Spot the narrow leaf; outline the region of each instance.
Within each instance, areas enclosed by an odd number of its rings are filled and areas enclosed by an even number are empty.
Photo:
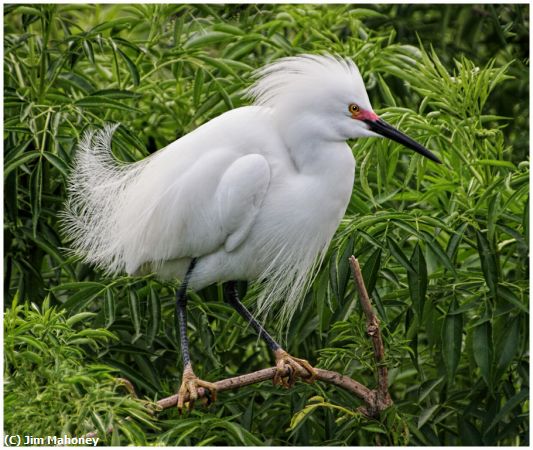
[[[444,363],[445,365],[449,384],[453,381],[454,376],[459,363],[461,352],[463,325],[463,315],[454,313],[454,310],[458,309],[458,305],[456,300],[454,300],[451,305],[445,318],[443,326],[442,339],[442,347]]]
[[[499,412],[494,418],[492,422],[485,432],[489,431],[506,417],[511,411],[529,398],[529,390],[526,386],[523,389],[508,400]],[[511,416],[511,421],[513,418]]]
[[[205,74],[204,70],[199,69],[196,74],[194,84],[193,97],[193,101],[195,106],[198,106],[200,101],[201,96],[205,78]]]
[[[183,47],[186,49],[197,47],[203,47],[210,46],[214,44],[219,43],[226,42],[232,39],[236,39],[234,35],[223,32],[210,31],[210,32],[199,33],[195,35],[185,43]]]
[[[490,321],[486,321],[477,326],[473,330],[473,335],[472,340],[474,359],[480,370],[482,376],[486,383],[490,386],[490,370],[492,362],[492,330]]]
[[[142,112],[141,110],[126,105],[122,103],[103,96],[98,96],[94,95],[85,97],[73,103],[77,106],[87,108],[104,108],[120,110],[131,112]]]
[[[380,268],[381,260],[381,255],[382,251],[379,247],[367,260],[365,264],[362,269],[362,273],[365,285],[370,296],[374,290],[377,280]]]
[[[497,294],[497,287],[498,279],[496,255],[492,250],[490,245],[485,236],[478,230],[476,230],[478,252],[480,256],[481,266],[485,280],[492,296],[495,298]]]
[[[131,320],[134,327],[135,333],[133,338],[132,343],[136,341],[141,335],[141,322],[140,303],[135,290],[132,288],[129,293],[128,302]]]
[[[419,429],[423,427],[423,425],[427,423],[430,418],[434,415],[441,405],[437,404],[429,407],[423,410],[420,415],[418,421],[418,427]]]
[[[519,331],[518,320],[508,321],[508,326],[505,330],[506,332],[499,344],[498,353],[500,355],[497,366],[498,371],[501,375],[507,368],[513,359],[518,349]]]
[[[139,86],[140,78],[138,70],[135,64],[123,51],[118,48],[117,47],[117,52],[122,58],[126,64],[130,73],[132,80],[132,81],[135,86]]]
[[[85,53],[90,62],[94,65],[95,63],[94,53],[93,48],[91,42],[87,40],[83,40],[82,45]]]
[[[417,244],[412,254],[410,262],[415,271],[408,272],[408,282],[411,299],[416,312],[421,317],[423,312],[428,283],[428,279],[426,262],[423,253],[419,244]]]
[[[40,157],[41,156],[40,152],[35,151],[25,153],[22,157],[14,158],[6,163],[4,167],[4,178],[6,178],[9,173],[18,167],[32,160]]]
[[[388,236],[387,239],[388,246],[391,253],[400,264],[409,272],[416,272],[406,256],[394,240]]]
[[[108,328],[114,323],[115,319],[116,303],[112,293],[111,289],[107,289],[105,294],[104,301],[104,314],[106,322],[105,325]]]
[[[160,325],[161,319],[161,305],[159,296],[153,288],[151,288],[148,297],[148,311],[147,309],[148,316],[146,324],[146,337],[147,345],[151,346],[154,340],[157,335]]]
[[[33,235],[36,236],[38,223],[41,211],[42,199],[42,165],[41,161],[39,161],[32,172],[30,179],[30,196],[32,216],[32,227]]]

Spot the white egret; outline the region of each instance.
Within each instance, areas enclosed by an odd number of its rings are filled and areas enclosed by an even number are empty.
[[[190,361],[186,325],[187,287],[198,289],[217,282],[226,282],[226,299],[254,328],[274,353],[278,370],[274,382],[288,386],[292,385],[298,372],[307,371],[311,380],[316,372],[307,361],[290,356],[262,327],[238,299],[234,280],[262,281],[263,288],[257,302],[257,310],[263,313],[279,302],[281,321],[287,321],[297,309],[311,274],[320,262],[346,210],[353,188],[355,160],[346,140],[361,137],[388,137],[437,162],[441,162],[431,152],[378,117],[373,111],[358,68],[351,60],[329,55],[303,55],[278,60],[257,71],[255,83],[248,92],[255,105],[228,111],[145,159],[129,165],[116,163],[111,154],[112,127],[87,132],[80,143],[70,183],[64,226],[75,251],[110,274],[122,272],[133,274],[152,272],[163,278],[175,277],[183,280],[177,295],[176,310],[179,321],[184,370],[177,405],[181,409],[187,392],[193,403],[199,386],[208,388],[215,397],[214,384],[196,378]],[[283,379],[288,367],[291,375]]]

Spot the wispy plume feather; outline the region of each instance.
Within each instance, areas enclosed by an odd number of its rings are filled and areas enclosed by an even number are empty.
[[[118,216],[125,191],[146,164],[149,158],[132,164],[119,164],[113,157],[111,151],[112,137],[119,124],[112,125],[108,124],[102,130],[87,130],[79,144],[68,186],[69,195],[62,217],[62,231],[72,242],[73,253],[82,256],[86,261],[99,267],[109,274],[117,274],[125,270],[124,247],[121,242],[118,224]]]

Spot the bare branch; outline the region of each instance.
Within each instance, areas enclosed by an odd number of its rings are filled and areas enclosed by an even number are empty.
[[[317,372],[316,379],[320,381],[335,385],[351,392],[366,403],[374,403],[374,392],[351,378],[333,371],[315,368]],[[222,392],[273,379],[276,372],[276,367],[271,367],[266,369],[218,381],[214,383],[218,392]],[[178,394],[157,401],[158,408],[164,409],[177,405]],[[206,397],[207,392],[204,388],[198,388],[198,398]],[[187,396],[184,401],[189,401]]]
[[[352,255],[349,259],[353,274],[358,290],[363,311],[367,319],[367,334],[372,338],[375,359],[377,367],[378,388],[376,392],[376,398],[374,404],[370,404],[370,416],[385,409],[392,404],[392,400],[388,391],[388,369],[384,363],[384,357],[385,353],[379,325],[379,320],[373,310],[364,282],[358,260]]]

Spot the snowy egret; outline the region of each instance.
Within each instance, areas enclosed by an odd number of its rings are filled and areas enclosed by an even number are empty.
[[[122,272],[133,274],[154,272],[162,278],[178,278],[183,281],[176,295],[176,311],[179,321],[182,355],[184,368],[178,403],[180,410],[188,393],[192,406],[200,385],[216,395],[215,385],[199,378],[193,373],[186,330],[187,288],[199,289],[216,282],[225,282],[226,299],[253,327],[275,354],[277,372],[273,382],[287,386],[293,385],[297,373],[308,373],[308,382],[316,372],[307,361],[289,355],[265,330],[238,299],[234,280],[260,281],[264,287],[257,301],[257,311],[265,313],[279,302],[281,322],[289,320],[299,305],[314,269],[319,265],[348,204],[353,188],[355,160],[346,140],[361,137],[388,137],[436,162],[441,162],[431,152],[384,121],[373,112],[359,70],[351,60],[329,55],[303,55],[279,59],[257,71],[255,84],[247,91],[255,105],[228,111],[145,159],[129,165],[116,163],[111,154],[112,127],[86,132],[80,143],[70,183],[64,225],[75,251],[110,274]]]

